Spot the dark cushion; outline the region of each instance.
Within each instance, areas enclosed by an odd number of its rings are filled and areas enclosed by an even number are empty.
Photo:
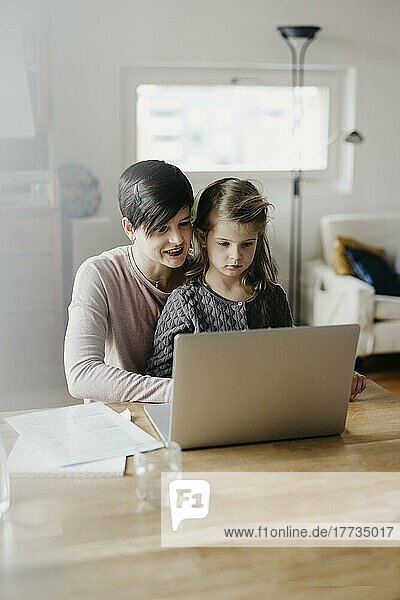
[[[368,251],[359,249],[346,247],[346,256],[354,276],[368,283],[374,287],[377,294],[396,296],[400,296],[400,279],[384,258]]]

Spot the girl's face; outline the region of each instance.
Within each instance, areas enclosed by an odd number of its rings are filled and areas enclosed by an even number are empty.
[[[150,267],[156,264],[165,266],[171,268],[177,268],[182,266],[185,261],[190,247],[192,231],[189,207],[184,207],[174,217],[158,230],[150,236],[146,235],[142,227],[132,232],[131,238],[135,245],[135,251],[139,254],[141,259]]]
[[[200,230],[196,230],[196,234],[200,242],[207,250],[210,265],[209,270],[216,272],[226,277],[239,279],[242,275],[250,266],[254,258],[258,237],[258,233],[253,224],[243,224],[227,221],[216,224],[207,235]]]

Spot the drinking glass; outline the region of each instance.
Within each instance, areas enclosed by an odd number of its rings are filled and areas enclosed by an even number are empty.
[[[181,447],[175,442],[169,442],[167,446],[147,452],[139,452],[135,454],[135,463],[136,493],[139,498],[145,500],[153,505],[160,506],[168,506],[168,491],[164,497],[161,492],[161,473],[171,473],[167,480],[181,479]]]
[[[10,504],[10,483],[7,463],[7,459],[5,449],[1,437],[0,438],[0,519],[3,514],[7,512]]]

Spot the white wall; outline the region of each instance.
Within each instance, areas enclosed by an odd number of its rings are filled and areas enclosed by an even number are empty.
[[[357,69],[357,128],[365,134],[367,141],[356,149],[354,186],[351,194],[316,195],[310,187],[304,186],[304,253],[305,257],[319,255],[318,223],[322,214],[341,212],[398,211],[400,180],[399,158],[400,120],[398,114],[400,103],[400,37],[396,34],[400,23],[400,2],[395,0],[241,0],[65,0],[52,3],[52,102],[58,162],[77,161],[84,163],[100,178],[103,195],[101,214],[112,218],[112,241],[116,245],[124,241],[119,231],[119,215],[116,202],[116,182],[124,166],[122,161],[121,100],[121,67],[140,62],[166,63],[170,62],[289,63],[289,49],[274,29],[279,24],[316,24],[324,27],[307,52],[307,63],[354,65]],[[264,182],[271,200],[276,206],[276,249],[283,279],[287,272],[290,183],[283,187],[270,186],[267,177]]]

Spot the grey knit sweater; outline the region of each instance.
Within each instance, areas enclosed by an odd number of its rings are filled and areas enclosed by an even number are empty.
[[[238,302],[225,299],[210,289],[199,279],[191,285],[178,287],[170,295],[158,321],[154,339],[153,355],[147,366],[147,373],[154,376],[163,377],[171,377],[172,373],[174,337],[180,333],[194,333],[224,331],[235,331],[266,328],[289,327],[293,325],[290,310],[284,290],[279,285],[275,285],[255,294],[247,300]]]

